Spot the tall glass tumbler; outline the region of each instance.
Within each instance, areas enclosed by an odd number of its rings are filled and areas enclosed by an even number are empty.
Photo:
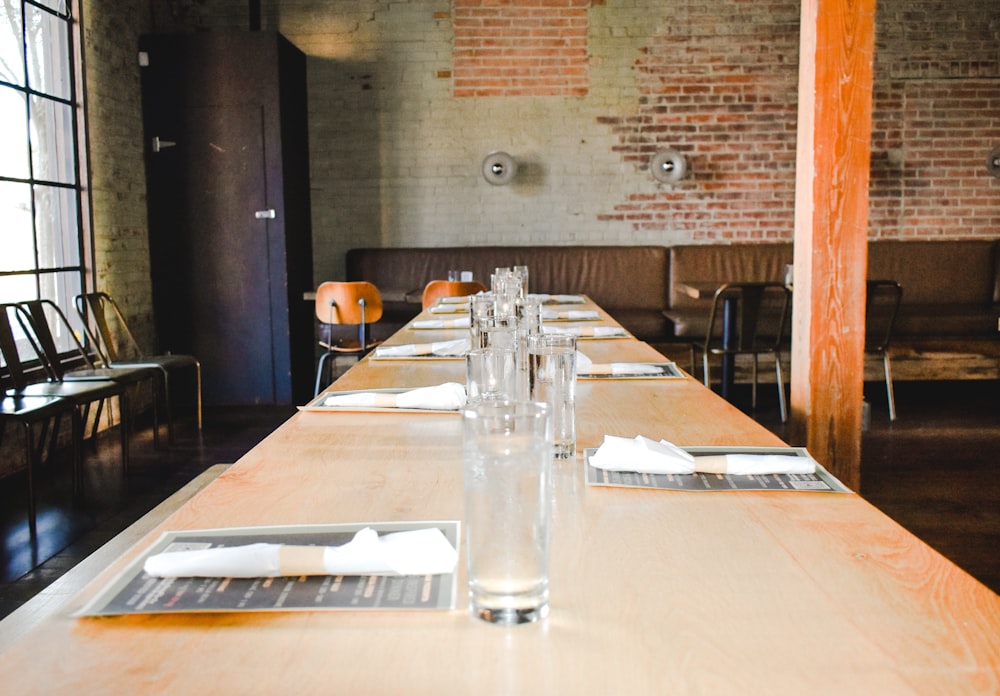
[[[512,273],[519,278],[520,297],[523,298],[529,294],[528,284],[529,278],[529,269],[527,265],[512,266]]]
[[[466,358],[466,387],[468,403],[472,404],[484,400],[507,400],[518,397],[518,389],[515,353],[513,349],[486,348],[476,348],[468,352]]]
[[[539,620],[548,614],[551,504],[550,496],[552,431],[549,407],[543,404],[521,401],[484,401],[467,406],[463,413],[464,534],[467,547],[469,604],[472,615],[488,622],[502,624],[519,624]]]
[[[576,447],[575,414],[576,369],[576,336],[564,334],[541,334],[527,337],[528,383],[528,399],[548,404],[552,410],[554,441],[553,456],[558,459],[574,458]]]

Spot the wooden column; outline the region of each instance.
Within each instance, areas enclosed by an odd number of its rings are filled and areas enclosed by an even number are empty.
[[[805,443],[812,454],[846,484],[856,490],[860,487],[861,412],[863,393],[864,302],[867,261],[867,238],[875,0],[802,0],[796,184],[791,412],[792,442]]]

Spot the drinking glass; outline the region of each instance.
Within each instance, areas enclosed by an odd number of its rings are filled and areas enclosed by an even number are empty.
[[[576,446],[575,419],[576,355],[576,336],[564,334],[540,334],[527,337],[528,385],[528,399],[548,404],[552,411],[554,438],[553,456],[558,459],[573,458]]]
[[[466,388],[468,403],[474,403],[484,400],[508,400],[514,398],[517,394],[515,353],[512,349],[480,348],[470,350],[466,357]]]
[[[465,514],[463,531],[466,541],[470,612],[475,616],[491,623],[518,624],[536,621],[548,614],[551,503],[550,498],[552,437],[550,411],[545,404],[521,401],[483,401],[467,406],[463,413],[463,471]]]

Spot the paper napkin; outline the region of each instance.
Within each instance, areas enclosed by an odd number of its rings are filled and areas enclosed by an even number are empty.
[[[463,356],[469,351],[471,344],[471,338],[462,338],[453,340],[416,344],[407,344],[391,346],[378,346],[375,350],[375,357],[379,358],[388,357],[400,357],[433,355],[443,357],[454,356]]]
[[[629,335],[625,328],[610,326],[594,326],[572,327],[564,327],[547,325],[542,328],[544,333],[565,334],[580,337],[591,337],[595,338],[616,337],[625,337]]]
[[[469,311],[470,303],[467,298],[465,302],[458,303],[444,302],[436,304],[430,307],[428,311],[431,313],[441,313],[450,314],[465,312]]]
[[[663,374],[663,370],[657,366],[645,363],[625,363],[621,362],[611,363],[593,363],[590,358],[578,351],[576,358],[576,370],[578,375],[601,375],[626,376]]]
[[[458,553],[441,531],[435,528],[390,533],[380,537],[372,528],[364,528],[356,533],[351,541],[339,547],[301,546],[263,543],[198,550],[165,552],[147,557],[143,570],[153,577],[230,577],[234,578],[318,575],[426,575],[451,573],[455,569]]]
[[[589,320],[596,320],[600,319],[600,314],[595,310],[576,310],[560,311],[548,309],[543,309],[541,314],[543,321],[564,320],[574,321]]]
[[[412,328],[417,329],[427,329],[470,328],[470,317],[465,316],[454,319],[443,319],[417,320],[412,323]]]
[[[364,407],[440,410],[457,411],[466,404],[466,390],[464,384],[449,382],[434,386],[418,388],[399,393],[371,392],[360,392],[348,394],[333,394],[324,398],[319,406]]]
[[[543,303],[550,304],[580,304],[585,302],[585,298],[579,295],[563,294],[529,293],[528,297],[536,299]]]
[[[720,455],[694,456],[673,444],[663,440],[658,442],[642,436],[632,439],[606,435],[600,448],[589,457],[591,466],[607,470],[657,474],[673,474],[710,473],[738,475],[793,474],[807,474],[816,472],[816,462],[809,457],[763,454],[739,453]]]

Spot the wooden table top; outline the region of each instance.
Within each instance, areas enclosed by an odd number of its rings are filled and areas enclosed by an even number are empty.
[[[159,534],[153,531],[64,607],[0,655],[0,681],[10,693],[125,693],[566,694],[826,694],[997,693],[1000,689],[1000,598],[855,494],[796,492],[678,492],[586,486],[581,458],[555,465],[550,616],[537,624],[498,628],[469,617],[465,592],[464,552],[459,565],[457,607],[450,611],[249,613],[74,618],[71,614]],[[462,518],[459,415],[437,414],[299,412],[166,520],[159,530],[262,525]],[[578,386],[578,446],[597,447],[604,434],[665,438],[681,445],[781,445],[781,440],[692,379],[581,381]],[[366,358],[338,381],[337,388],[416,386],[463,379],[463,361],[374,361]],[[580,349],[595,360],[663,360],[650,346],[630,339],[580,341]],[[429,341],[431,332],[403,330],[392,343]]]

